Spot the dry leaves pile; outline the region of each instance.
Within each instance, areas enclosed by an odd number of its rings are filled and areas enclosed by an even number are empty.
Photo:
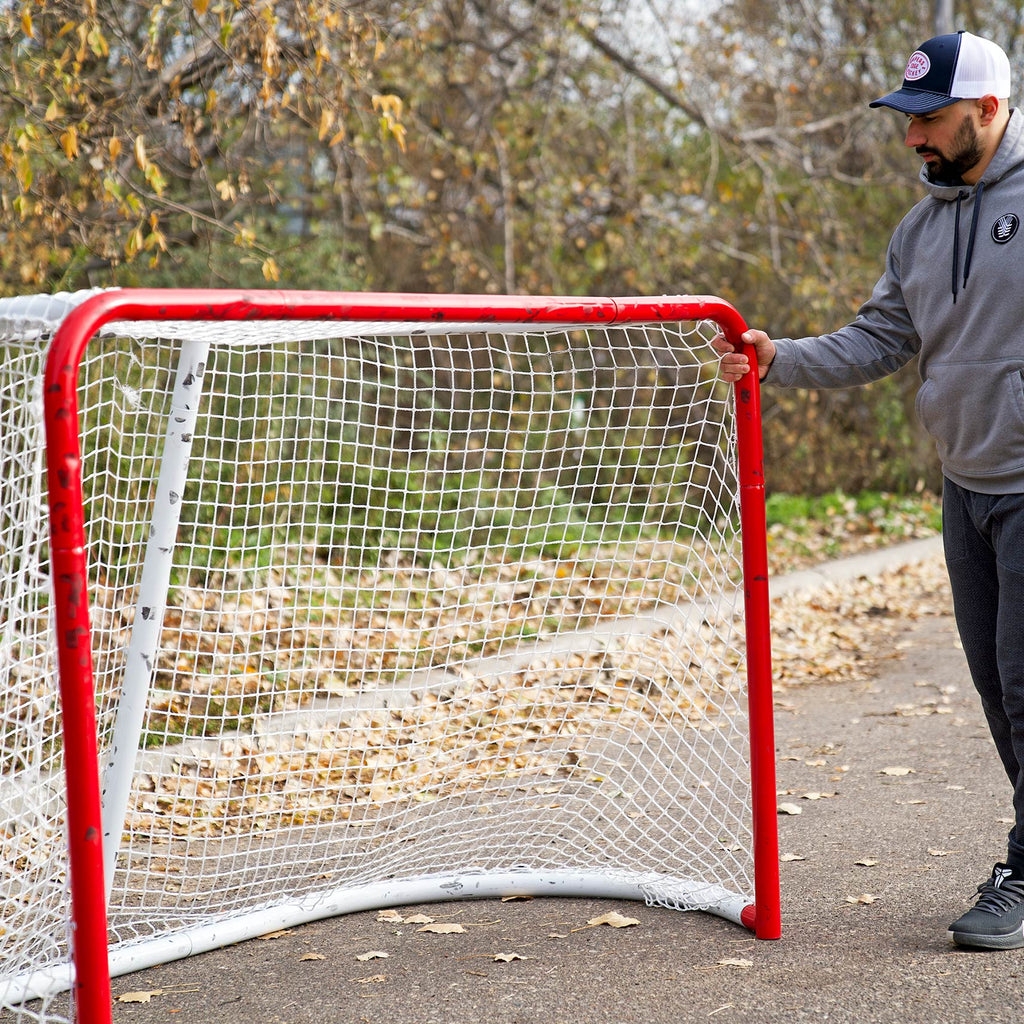
[[[339,695],[389,686],[409,674],[501,656],[515,647],[541,647],[545,639],[569,633],[586,634],[600,623],[644,614],[657,607],[672,607],[685,599],[700,571],[736,576],[738,567],[735,551],[718,552],[709,547],[652,542],[596,552],[587,562],[547,559],[513,562],[487,559],[454,569],[396,565],[358,573],[300,563],[272,573],[258,581],[238,573],[201,589],[178,588],[166,616],[146,730],[152,735],[223,731],[225,722],[261,712],[295,709],[318,695]],[[98,679],[115,678],[130,632],[134,611],[128,596],[100,587],[95,594]]]
[[[586,564],[543,560],[516,563],[488,561],[454,570],[396,566],[345,579],[328,567],[292,569],[293,585],[243,589],[243,579],[226,581],[222,591],[182,591],[168,612],[148,725],[151,737],[207,735],[221,737],[198,753],[176,756],[172,771],[143,771],[128,824],[137,835],[215,836],[363,817],[363,811],[409,801],[422,803],[518,783],[552,795],[564,783],[587,781],[594,773],[586,742],[606,726],[627,738],[657,728],[707,729],[724,706],[737,710],[742,684],[734,607],[701,606],[683,598],[702,562],[723,574],[737,571],[733,554],[651,542],[622,551],[602,551]],[[283,729],[273,717],[315,707],[321,708],[318,719]],[[108,633],[127,631],[131,614],[107,600]]]
[[[800,592],[789,594],[772,603],[773,676],[776,686],[782,687],[820,681],[842,682],[865,677],[880,659],[899,657],[899,646],[893,642],[906,627],[907,622],[927,615],[948,614],[952,607],[944,564],[937,558],[878,575],[827,586],[812,593]]]
[[[158,701],[150,713],[150,728],[172,733],[229,732],[203,756],[179,757],[172,772],[143,774],[128,823],[136,833],[211,836],[356,818],[392,803],[460,796],[516,781],[541,793],[556,794],[560,786],[592,777],[586,741],[609,723],[634,735],[646,728],[712,728],[722,705],[736,706],[740,657],[727,634],[737,625],[729,609],[724,634],[701,622],[665,625],[642,618],[683,595],[694,553],[652,544],[629,560],[602,556],[585,565],[544,561],[482,564],[454,571],[385,567],[358,581],[318,578],[297,589],[269,588],[258,595],[235,586],[216,599],[188,591],[169,613],[164,660],[158,673]],[[905,618],[944,609],[942,566],[928,563],[904,571],[781,598],[773,606],[774,676],[780,687],[824,679],[847,680],[868,670]],[[332,723],[278,734],[245,729],[243,720],[255,712],[294,709],[319,697],[390,690],[408,680],[408,703],[334,718]],[[542,653],[545,643],[568,632],[591,636],[582,653],[559,650],[516,661],[516,644]],[[842,529],[843,553],[879,546],[878,532]],[[628,616],[642,625],[633,636],[600,636],[600,624]],[[790,545],[796,566],[807,562],[806,534]],[[338,599],[314,605],[307,597],[315,586]],[[787,551],[785,536],[773,535],[776,558]],[[714,558],[721,572],[735,567],[731,558]]]
[[[628,552],[601,552],[588,563],[486,562],[456,570],[386,566],[354,579],[297,567],[268,587],[246,587],[243,577],[224,581],[218,593],[180,590],[167,619],[148,727],[149,743],[163,747],[188,735],[212,737],[201,752],[177,755],[168,770],[143,773],[130,811],[129,828],[139,839],[214,837],[336,820],[356,822],[383,807],[482,792],[494,784],[519,786],[552,803],[564,786],[601,781],[588,757],[587,742],[613,729],[639,743],[653,731],[713,730],[721,706],[738,707],[743,659],[730,633],[738,625],[734,608],[701,608],[697,616],[667,622],[657,614],[689,591],[702,557],[724,576],[736,574],[735,553],[681,550],[677,546],[650,544]],[[855,677],[886,652],[903,619],[948,608],[942,566],[928,565],[782,599],[773,604],[774,672],[778,685]],[[115,592],[99,590],[96,611],[101,683],[130,626],[131,611]],[[260,726],[269,713],[284,713],[369,695],[373,706],[274,733]],[[815,561],[805,532],[794,540],[777,531],[771,538],[773,573]],[[841,529],[832,523],[823,546],[847,555],[885,540],[876,528],[851,529],[849,520]],[[6,862],[23,872],[39,853],[22,847],[27,831],[4,838]],[[558,648],[557,639],[569,632],[590,637],[583,651]],[[631,621],[626,633],[601,632],[609,623]],[[901,538],[921,534],[914,525]]]

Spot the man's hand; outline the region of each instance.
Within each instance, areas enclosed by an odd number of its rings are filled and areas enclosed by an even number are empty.
[[[750,364],[746,351],[736,351],[735,347],[721,334],[717,334],[711,343],[720,356],[720,377],[730,383],[735,383],[749,372]],[[754,347],[756,356],[759,379],[763,379],[767,373],[776,353],[775,345],[764,331],[748,330],[741,337],[743,342]]]

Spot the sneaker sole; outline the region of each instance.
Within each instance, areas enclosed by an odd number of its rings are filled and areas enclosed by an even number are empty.
[[[1003,935],[991,935],[966,933],[949,930],[947,934],[952,941],[959,946],[978,949],[1001,950],[1024,948],[1024,925],[1010,933]]]

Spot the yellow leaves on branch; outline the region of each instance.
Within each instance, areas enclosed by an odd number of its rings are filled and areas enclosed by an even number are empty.
[[[142,223],[135,226],[129,234],[125,244],[125,255],[130,260],[143,252],[151,252],[153,257],[152,261],[154,266],[158,258],[158,252],[167,252],[167,239],[159,227],[159,218],[156,213],[152,213],[149,218],[147,234]]]
[[[336,112],[326,107],[321,112],[318,133],[319,140],[322,141],[331,133],[336,121]],[[346,135],[346,131],[343,124],[330,138],[327,146],[332,147],[345,139]]]
[[[373,109],[380,114],[380,124],[385,135],[389,134],[394,138],[400,149],[404,152],[406,148],[405,140],[406,130],[401,121],[404,105],[400,96],[393,94],[374,94],[371,99]]]
[[[144,136],[140,134],[135,138],[134,151],[136,164],[143,173],[146,181],[157,195],[162,195],[166,186],[166,182],[158,165],[150,160],[146,151],[146,145]]]
[[[109,46],[99,24],[83,21],[77,25],[76,32],[79,43],[79,47],[74,58],[80,63],[85,61],[89,53],[96,57],[105,58],[109,55]]]

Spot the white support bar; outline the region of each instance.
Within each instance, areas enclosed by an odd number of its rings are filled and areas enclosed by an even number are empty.
[[[182,342],[156,488],[152,516],[123,678],[108,758],[102,769],[102,791],[103,854],[107,899],[111,892],[116,861],[128,805],[133,774],[164,617],[171,567],[195,427],[202,396],[202,382],[209,350],[209,341],[186,340]]]
[[[649,902],[655,890],[659,901],[667,896],[679,904],[703,910],[738,924],[749,900],[716,884],[649,873],[611,873],[568,870],[538,871],[514,868],[506,871],[489,873],[468,871],[420,878],[392,880],[312,895],[298,901],[257,908],[241,917],[228,918],[161,935],[156,938],[113,948],[110,952],[110,977],[118,977],[244,941],[278,930],[343,915],[393,907],[467,899],[498,899],[510,896],[622,900]],[[12,979],[0,989],[0,1005],[55,995],[70,988],[73,975],[71,965],[65,964]]]

